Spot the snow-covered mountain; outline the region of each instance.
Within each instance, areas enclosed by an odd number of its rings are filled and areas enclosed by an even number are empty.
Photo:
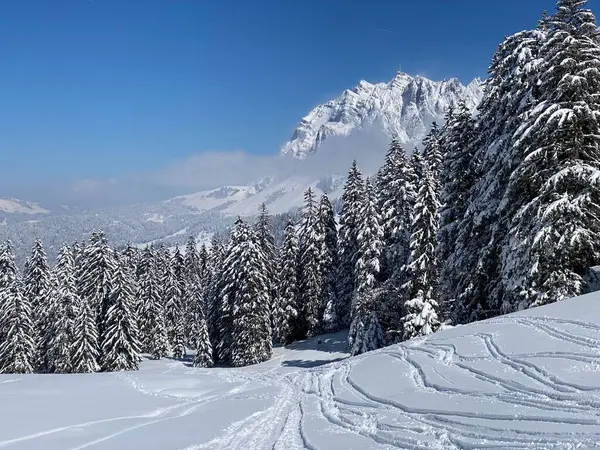
[[[298,158],[304,158],[313,153],[331,136],[348,136],[357,130],[372,127],[380,127],[388,136],[395,135],[403,142],[419,142],[428,131],[433,121],[441,122],[449,108],[464,100],[469,108],[473,108],[478,104],[482,96],[482,82],[477,78],[465,87],[455,78],[438,82],[419,76],[412,76],[399,71],[390,82],[373,84],[363,80],[355,87],[344,91],[340,97],[318,106],[302,119],[289,142],[285,144],[281,150],[281,154],[290,154]]]
[[[22,214],[30,216],[38,215],[49,214],[49,210],[44,208],[40,205],[38,203],[21,200],[14,198],[0,198],[0,217],[8,215],[18,214]]]
[[[0,230],[4,239],[11,239],[21,260],[36,237],[43,240],[51,257],[55,255],[61,244],[86,238],[91,231],[100,229],[105,231],[114,244],[160,242],[170,245],[181,244],[191,235],[198,236],[199,241],[204,241],[207,235],[221,231],[232,223],[236,216],[254,216],[263,202],[272,214],[284,213],[302,206],[304,193],[310,186],[318,196],[326,191],[333,201],[341,196],[347,169],[355,157],[366,175],[371,175],[381,163],[391,135],[396,134],[404,143],[417,144],[427,132],[433,120],[441,121],[449,108],[463,99],[469,107],[475,107],[481,96],[481,83],[477,79],[465,87],[456,79],[437,82],[418,76],[413,77],[400,72],[388,83],[372,84],[362,80],[356,88],[346,91],[338,98],[316,108],[304,118],[279,155],[273,155],[273,176],[264,177],[251,184],[222,186],[166,200],[122,207],[90,210],[62,206],[43,207],[36,203],[13,199],[0,199]]]

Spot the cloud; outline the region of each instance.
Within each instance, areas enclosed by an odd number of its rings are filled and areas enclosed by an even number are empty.
[[[316,180],[335,174],[345,174],[353,160],[357,159],[360,167],[366,174],[373,174],[381,164],[388,144],[388,138],[377,125],[354,133],[349,137],[330,137],[316,153],[303,160],[299,160],[290,156],[258,155],[239,150],[229,151],[206,151],[170,162],[160,169],[143,173],[133,173],[119,178],[101,179],[78,179],[48,186],[29,186],[14,195],[20,198],[37,201],[45,205],[64,205],[97,208],[164,200],[177,195],[186,194],[228,185],[244,185],[256,182],[266,177],[272,177],[280,181],[292,176],[312,177]]]

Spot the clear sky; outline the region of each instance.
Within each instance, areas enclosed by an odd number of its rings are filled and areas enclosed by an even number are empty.
[[[274,154],[288,138],[302,116],[317,104],[334,97],[361,80],[389,81],[399,66],[409,74],[420,74],[436,80],[455,76],[465,83],[478,76],[484,77],[492,53],[505,35],[534,26],[544,9],[554,10],[554,0],[184,0],[5,0],[0,11],[0,196],[15,195],[24,184],[35,185],[81,179],[105,179],[152,171],[203,152],[243,150],[252,154]],[[600,0],[590,0],[590,7],[596,8]]]

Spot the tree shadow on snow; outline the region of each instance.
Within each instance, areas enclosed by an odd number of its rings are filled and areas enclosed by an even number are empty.
[[[334,359],[316,360],[286,360],[281,363],[282,366],[287,367],[310,368],[318,367],[319,366],[340,361],[347,359],[344,357]]]

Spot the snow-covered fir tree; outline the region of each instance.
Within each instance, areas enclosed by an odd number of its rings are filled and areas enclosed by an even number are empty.
[[[367,179],[365,183],[365,197],[360,212],[359,221],[359,230],[357,236],[358,249],[356,264],[356,288],[354,294],[352,310],[352,322],[349,335],[349,343],[353,355],[383,347],[384,343],[383,333],[377,317],[379,308],[375,291],[380,270],[380,263],[384,233],[380,223],[381,218],[377,209],[376,200],[370,181]]]
[[[78,288],[78,292],[82,302],[87,302],[92,309],[98,328],[98,337],[102,332],[102,322],[101,318],[104,317],[108,308],[108,295],[111,289],[111,279],[115,269],[115,264],[114,251],[108,244],[107,238],[103,232],[93,232],[88,243],[85,247],[83,254],[80,257],[79,265],[76,276]]]
[[[100,365],[103,371],[122,371],[137,370],[141,359],[140,350],[139,333],[135,316],[134,303],[135,295],[133,288],[132,274],[124,261],[116,261],[116,269],[111,286],[111,290],[108,297],[108,308],[104,318],[103,333],[100,340],[102,349],[100,361]]]
[[[271,357],[272,332],[269,319],[268,302],[268,284],[266,278],[266,260],[254,232],[245,222],[238,218],[231,235],[231,239],[220,282],[221,286],[219,360],[223,362],[229,362],[235,366],[244,366],[265,361]]]
[[[321,196],[319,207],[319,215],[320,227],[323,232],[323,243],[324,247],[320,264],[321,268],[322,284],[322,294],[325,305],[322,329],[326,332],[334,332],[339,330],[342,326],[338,313],[337,279],[339,267],[339,255],[337,225],[335,219],[332,205],[326,193]]]
[[[411,253],[409,263],[406,269],[408,282],[404,286],[407,298],[405,305],[406,314],[402,322],[404,339],[410,339],[417,336],[426,335],[436,331],[440,324],[438,314],[437,290],[438,274],[438,264],[436,260],[436,249],[439,220],[438,212],[440,205],[437,196],[435,179],[425,164],[423,177],[419,184],[416,202],[414,208],[410,247]]]
[[[184,258],[185,272],[185,282],[184,301],[182,307],[183,314],[185,319],[184,324],[185,341],[187,346],[195,348],[198,332],[197,326],[198,310],[201,306],[203,295],[201,274],[202,270],[196,241],[194,237],[190,236],[186,245],[186,249]]]
[[[269,284],[269,306],[271,326],[274,327],[276,320],[274,316],[275,306],[278,301],[278,294],[277,290],[278,284],[277,280],[278,276],[277,265],[277,249],[273,232],[272,219],[268,212],[264,202],[260,207],[258,217],[254,227],[255,232],[267,263],[267,281]]]
[[[598,93],[600,86],[600,54],[599,33],[593,13],[585,8],[587,0],[558,0],[556,13],[548,19],[546,37],[540,49],[541,66],[536,87],[539,93],[537,104],[524,118],[517,144],[523,148],[524,158],[512,175],[509,199],[522,205],[512,222],[511,242],[522,242],[527,251],[519,252],[519,260],[513,263],[516,267],[515,274],[520,280],[504,280],[520,287],[522,306],[538,306],[582,294],[582,277],[587,269],[598,262],[600,223],[600,186],[597,181],[600,174],[599,122],[600,104]]]
[[[165,280],[166,286],[165,293],[166,297],[165,302],[165,317],[169,344],[172,354],[176,358],[181,358],[185,356],[185,320],[183,308],[185,301],[185,270],[184,259],[178,247],[176,247],[166,271],[166,276]]]
[[[322,330],[322,321],[325,308],[323,285],[322,269],[321,265],[324,258],[324,234],[322,225],[320,221],[318,208],[313,191],[310,187],[305,193],[299,237],[299,279],[301,302],[303,309],[304,331],[308,337],[318,335]]]
[[[444,155],[441,174],[440,213],[440,221],[438,253],[439,261],[443,262],[440,274],[440,282],[443,307],[447,309],[454,308],[457,301],[460,305],[459,295],[460,291],[456,281],[460,275],[459,262],[455,256],[456,244],[460,230],[460,224],[464,217],[470,203],[470,193],[476,181],[477,164],[474,155],[475,125],[470,112],[462,101],[455,111],[449,113],[442,138],[442,143]],[[418,178],[423,181],[424,176]]]
[[[73,354],[72,345],[75,339],[75,323],[80,300],[77,294],[74,263],[72,249],[67,246],[63,246],[60,251],[52,275],[52,300],[49,304],[45,315],[47,322],[46,326],[41,330],[44,352],[42,360],[45,364],[42,370],[55,373],[69,373],[73,371]]]
[[[338,305],[337,312],[341,323],[345,328],[351,324],[351,311],[352,301],[356,286],[355,273],[356,262],[358,251],[358,233],[361,207],[364,200],[364,182],[362,174],[358,168],[356,160],[354,161],[349,171],[342,198],[342,208],[340,216],[339,242],[340,264],[338,283]]]
[[[74,332],[74,339],[72,347],[72,371],[76,373],[86,373],[99,371],[100,367],[97,361],[99,355],[98,342],[98,336],[96,318],[92,307],[88,301],[80,298],[74,323],[73,334]]]
[[[381,218],[381,225],[383,232],[383,247],[381,261],[380,277],[383,283],[380,293],[379,309],[378,318],[386,334],[395,331],[401,316],[403,306],[400,300],[400,287],[404,281],[401,269],[407,262],[409,255],[409,247],[412,210],[416,194],[414,185],[416,181],[412,168],[409,163],[404,149],[397,139],[392,139],[389,150],[386,155],[384,163],[377,173],[376,184],[378,207]]]
[[[156,359],[166,356],[169,351],[169,345],[165,321],[164,309],[160,295],[159,278],[157,274],[155,255],[151,247],[147,247],[144,251],[141,258],[141,264],[142,270],[140,278],[137,296],[139,308],[138,312],[139,316],[141,343],[141,350],[150,354]]]
[[[298,282],[298,264],[299,258],[298,241],[296,227],[292,219],[289,219],[285,231],[283,244],[280,253],[280,266],[279,288],[281,313],[277,314],[278,320],[274,333],[280,336],[281,342],[288,344],[302,337],[302,325],[300,322],[300,300]]]
[[[521,124],[523,114],[527,113],[536,102],[537,72],[540,65],[539,50],[544,40],[546,24],[544,19],[535,30],[521,32],[506,38],[496,51],[492,59],[482,101],[478,108],[475,143],[475,160],[479,162],[478,178],[470,194],[469,206],[459,226],[453,258],[461,268],[453,278],[459,301],[454,307],[452,318],[457,322],[476,320],[515,310],[518,302],[512,288],[504,290],[503,271],[501,261],[502,249],[506,248],[511,260],[517,258],[523,247],[519,249],[506,242],[510,223],[519,207],[519,201],[516,197],[506,202],[507,187],[514,170],[522,161],[524,156],[520,146],[515,146],[515,134]],[[512,278],[510,265],[505,265],[506,279]],[[444,317],[448,318],[448,311],[441,311]]]
[[[196,348],[196,353],[194,359],[194,366],[199,367],[208,368],[214,366],[213,355],[213,351],[208,330],[207,323],[203,312],[200,309],[200,314],[198,318],[198,334]]]
[[[225,249],[222,241],[214,237],[212,238],[209,256],[209,266],[211,269],[211,274],[207,289],[206,296],[207,311],[206,316],[207,324],[211,346],[213,351],[213,361],[218,361],[219,355],[218,353],[220,340],[220,310],[222,302],[220,296],[222,286],[221,283],[221,278],[223,271],[223,265],[225,257]]]
[[[31,254],[25,264],[23,276],[24,294],[29,300],[32,310],[32,319],[34,326],[34,339],[36,343],[37,360],[36,367],[42,371],[46,371],[46,362],[42,359],[48,353],[48,347],[45,337],[48,336],[48,327],[52,323],[48,319],[47,312],[52,308],[51,304],[52,298],[52,288],[50,280],[50,271],[45,250],[41,241],[36,239]]]
[[[17,373],[22,374],[34,372],[35,357],[34,326],[32,320],[32,311],[29,299],[25,296],[22,281],[17,271],[14,261],[14,256],[11,243],[7,241],[0,250],[0,373]]]
[[[248,239],[249,228],[240,217],[238,217],[231,232],[227,248],[224,254],[221,269],[215,279],[215,295],[214,314],[216,317],[215,329],[213,333],[216,339],[216,343],[214,351],[214,359],[220,363],[227,364],[231,363],[231,352],[233,337],[233,307],[236,295],[239,291],[240,278],[239,277],[241,260],[240,253],[243,242]]]

